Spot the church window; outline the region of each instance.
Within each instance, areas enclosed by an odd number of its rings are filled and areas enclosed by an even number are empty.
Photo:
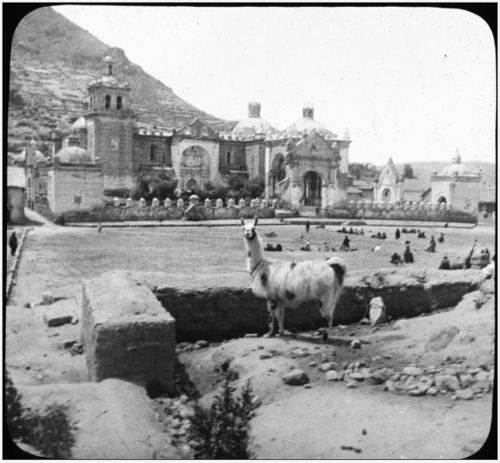
[[[150,161],[152,162],[156,162],[157,146],[155,145],[151,145],[150,148]]]
[[[231,152],[227,152],[226,157],[226,163],[229,164],[231,163]]]
[[[122,109],[122,97],[120,96],[118,96],[116,100],[116,109],[118,110]]]
[[[111,97],[110,95],[106,95],[105,98],[105,109],[110,109]]]

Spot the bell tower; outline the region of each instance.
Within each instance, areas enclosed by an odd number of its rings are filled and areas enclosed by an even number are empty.
[[[104,60],[104,69],[101,77],[91,82],[88,88],[89,96],[88,112],[85,116],[87,123],[87,150],[92,159],[103,164],[103,180],[105,189],[122,188],[132,188],[134,183],[132,158],[133,136],[133,113],[130,107],[130,88],[128,84],[117,79],[114,74],[114,60],[108,55]]]

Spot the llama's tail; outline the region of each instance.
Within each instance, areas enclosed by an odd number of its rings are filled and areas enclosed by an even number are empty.
[[[333,269],[336,275],[341,286],[343,285],[346,272],[346,265],[344,261],[340,258],[335,256],[326,259],[326,263]]]

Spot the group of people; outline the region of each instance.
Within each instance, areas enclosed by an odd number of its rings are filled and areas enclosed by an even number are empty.
[[[364,230],[363,228],[359,229],[355,228],[354,230],[351,226],[349,230],[347,230],[344,226],[343,228],[336,231],[339,233],[348,234],[361,235],[365,235]]]
[[[387,236],[385,232],[377,232],[377,234],[371,235],[371,238],[386,239],[387,239]]]

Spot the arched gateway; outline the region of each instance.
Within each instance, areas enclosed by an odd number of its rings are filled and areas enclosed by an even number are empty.
[[[309,206],[321,206],[321,190],[322,184],[320,175],[314,171],[310,171],[304,174],[303,181],[303,199],[304,205]]]

